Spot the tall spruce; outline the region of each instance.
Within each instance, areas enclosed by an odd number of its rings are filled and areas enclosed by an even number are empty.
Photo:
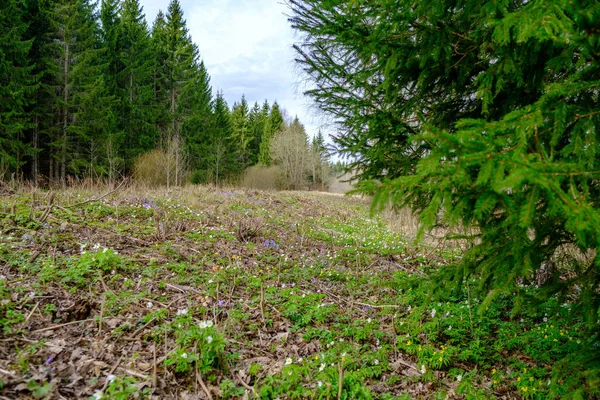
[[[258,162],[267,166],[271,164],[270,144],[271,140],[276,133],[286,128],[286,125],[278,103],[275,101],[272,106],[265,124],[259,148],[259,155]]]
[[[543,0],[522,2],[456,1],[421,2],[413,0],[343,1],[291,0],[293,26],[305,35],[297,47],[298,61],[314,85],[308,92],[322,109],[337,118],[340,133],[333,139],[342,153],[351,155],[362,179],[377,178],[362,187],[375,195],[373,205],[377,210],[390,203],[398,207],[408,206],[419,213],[423,230],[444,222],[454,227],[476,227],[476,241],[460,262],[441,269],[437,286],[461,294],[467,289],[463,283],[477,277],[478,285],[469,293],[484,298],[480,312],[501,293],[510,292],[517,296],[515,314],[521,305],[530,306],[536,301],[525,297],[519,285],[533,283],[543,267],[550,275],[538,295],[540,301],[556,295],[560,300],[576,299],[572,316],[587,321],[591,338],[598,334],[600,309],[600,178],[600,112],[597,83],[600,72],[600,7],[596,1],[565,1]],[[600,369],[600,351],[587,349],[578,359],[565,360],[555,367],[556,378],[581,370],[586,371],[569,380],[577,385],[573,390],[597,388]],[[549,268],[565,245],[582,255],[580,261]]]
[[[23,13],[19,3],[15,0],[5,0],[0,7],[0,159],[0,179],[9,172],[17,172],[24,162],[24,156],[29,153],[30,146],[27,145],[23,136],[25,129],[29,127],[30,122],[25,112],[29,97],[35,83],[31,74],[32,69],[27,58],[32,42],[24,40],[23,37],[27,29],[27,25],[23,18]]]
[[[237,143],[232,139],[233,132],[230,111],[222,93],[217,93],[214,110],[214,126],[213,133],[210,138],[210,150],[206,155],[209,164],[210,176],[213,177],[213,181],[218,185],[226,178],[236,172],[235,167],[235,158]]]
[[[25,131],[26,143],[31,149],[31,154],[28,160],[29,164],[23,175],[29,178],[35,183],[40,183],[42,176],[48,176],[50,163],[49,150],[55,124],[55,104],[57,100],[54,91],[55,76],[57,71],[55,61],[53,57],[55,44],[53,40],[53,30],[51,19],[55,5],[55,0],[26,0],[24,4],[24,17],[27,22],[28,28],[25,34],[26,39],[32,42],[28,57],[29,63],[32,68],[31,74],[35,81],[35,89],[28,93],[28,105],[26,109],[27,117],[30,123],[29,129]]]
[[[152,27],[151,38],[151,47],[153,55],[153,61],[152,83],[153,87],[152,100],[152,106],[155,119],[156,128],[159,133],[163,135],[167,132],[170,126],[171,113],[169,107],[169,101],[170,99],[167,80],[169,74],[167,68],[167,42],[166,19],[165,15],[162,10],[158,12]]]
[[[208,145],[213,134],[213,116],[212,111],[213,107],[212,90],[210,84],[210,78],[203,62],[195,62],[193,66],[192,76],[190,82],[185,87],[181,97],[182,127],[182,133],[187,147],[192,169],[197,170],[202,169],[202,158],[207,157],[212,150]]]
[[[104,160],[103,172],[108,175],[109,179],[113,181],[123,166],[123,158],[121,153],[123,149],[124,135],[124,106],[125,101],[121,87],[120,77],[124,68],[121,55],[123,48],[123,34],[120,14],[121,10],[121,0],[101,0],[100,15],[101,28],[100,32],[101,60],[105,85],[108,97],[106,105],[113,117],[105,122],[111,124],[105,127],[107,134],[99,143],[99,152]]]
[[[131,167],[131,162],[140,154],[150,150],[156,146],[157,136],[157,130],[156,123],[158,111],[153,106],[153,75],[156,61],[142,8],[138,0],[124,0],[121,9],[121,35],[122,40],[120,57],[122,66],[118,79],[123,104],[120,120],[124,134],[124,147],[122,153],[128,162],[125,167]]]
[[[250,156],[250,145],[252,141],[252,135],[250,129],[250,124],[249,115],[250,111],[244,95],[243,95],[239,103],[234,103],[231,115],[233,132],[232,133],[234,140],[237,144],[237,148],[236,152],[238,156],[237,165],[237,169],[241,171],[250,165],[251,161]]]
[[[249,146],[249,165],[255,165],[258,161],[260,150],[260,144],[266,124],[266,118],[269,116],[264,114],[262,109],[258,102],[255,102],[249,114],[249,128],[251,139]]]
[[[193,81],[198,54],[197,49],[191,40],[188,31],[181,6],[178,0],[172,0],[169,5],[164,27],[163,50],[165,54],[163,73],[165,74],[164,79],[168,96],[168,103],[171,120],[170,135],[179,136],[183,119],[186,113],[181,104],[183,95],[188,93],[187,88]]]
[[[52,11],[53,37],[56,44],[55,61],[56,73],[54,85],[57,96],[56,113],[59,118],[57,131],[52,142],[54,149],[54,176],[65,185],[68,172],[80,175],[86,174],[93,177],[103,173],[102,146],[112,122],[111,98],[105,85],[105,77],[103,73],[100,47],[97,36],[98,28],[94,5],[85,0],[60,0]]]

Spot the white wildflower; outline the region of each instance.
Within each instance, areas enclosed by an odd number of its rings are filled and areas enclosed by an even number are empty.
[[[323,371],[326,366],[326,364],[322,364],[324,363],[320,364],[319,371]]]
[[[208,336],[206,339],[209,344],[213,341],[213,337],[212,336]]]
[[[187,353],[182,353],[181,356],[182,358],[187,359],[188,356]]]
[[[422,365],[420,370],[421,374],[425,374],[426,372],[426,368],[424,364]]]
[[[460,382],[462,381],[462,375],[458,375],[456,378],[457,381]]]
[[[317,385],[319,386],[317,387],[322,387],[323,383],[322,381],[318,381]]]
[[[377,359],[375,359],[374,362],[375,365],[379,365],[379,360]]]
[[[92,397],[96,400],[100,400],[103,396],[103,392],[99,390],[95,391]]]
[[[209,320],[205,323],[207,323],[207,327],[209,328],[213,326],[214,325],[212,320]]]
[[[186,308],[184,309],[179,309],[177,310],[177,314],[176,314],[177,316],[186,315],[188,314],[188,309]]]
[[[207,328],[207,321],[200,321],[199,326],[200,329],[204,329]]]
[[[293,361],[291,357],[287,357],[289,358],[286,358],[285,365],[289,365],[292,364]]]
[[[148,307],[149,309],[153,307],[153,303],[150,301],[148,301],[146,307],[147,305],[147,309]]]
[[[107,377],[107,381],[109,382],[113,382],[116,378],[116,376],[112,374],[109,374]]]
[[[431,318],[434,318],[436,314],[436,310],[434,309],[432,309],[431,314]]]

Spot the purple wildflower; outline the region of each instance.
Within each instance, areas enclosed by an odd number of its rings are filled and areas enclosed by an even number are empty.
[[[278,249],[278,246],[274,240],[270,239],[266,240],[263,243],[264,246],[267,247],[275,249]]]

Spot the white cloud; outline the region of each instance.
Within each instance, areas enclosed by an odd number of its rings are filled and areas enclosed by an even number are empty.
[[[294,34],[287,20],[287,6],[280,0],[180,0],[191,37],[198,46],[202,58],[211,76],[213,91],[222,90],[230,106],[244,94],[251,105],[256,101],[262,103],[266,99],[271,103],[276,100],[293,118],[296,114],[305,125],[309,134],[314,136],[319,128],[319,121],[314,112],[310,110],[310,100],[298,92],[297,88],[300,78],[295,70],[293,45],[294,41]],[[169,0],[141,0],[150,26],[160,8],[166,13]]]

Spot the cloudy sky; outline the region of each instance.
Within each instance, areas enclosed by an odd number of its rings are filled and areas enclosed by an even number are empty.
[[[314,135],[323,126],[323,118],[318,116],[311,104],[310,99],[302,95],[301,78],[294,65],[294,53],[291,47],[296,38],[287,20],[288,7],[280,0],[180,0],[192,39],[197,45],[210,75],[213,91],[222,90],[227,101],[231,107],[244,93],[251,107],[255,101],[262,103],[266,99],[271,103],[276,100],[292,117],[297,115],[305,125],[309,134]],[[141,0],[150,28],[159,10],[166,12],[170,0]]]

